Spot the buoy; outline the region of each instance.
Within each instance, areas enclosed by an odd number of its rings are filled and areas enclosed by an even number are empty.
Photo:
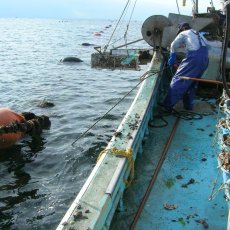
[[[59,60],[62,62],[69,62],[74,63],[83,62],[80,58],[74,57],[66,57],[66,58]]]
[[[94,46],[94,44],[88,43],[83,43],[80,45],[85,46]]]
[[[13,145],[25,134],[27,134],[31,136],[35,136],[40,135],[43,129],[49,129],[51,125],[51,123],[49,119],[50,118],[44,115],[38,116],[37,117],[34,113],[28,112],[24,112],[20,114],[18,114],[15,112],[7,108],[0,108],[0,149],[11,147]]]
[[[93,35],[97,36],[101,36],[101,34],[100,33],[96,33]]]
[[[0,108],[0,127],[8,125],[15,121],[16,121],[20,122],[25,121],[24,117],[7,108]],[[0,149],[7,148],[13,145],[22,137],[24,133],[18,131],[16,132],[4,134],[0,134]]]

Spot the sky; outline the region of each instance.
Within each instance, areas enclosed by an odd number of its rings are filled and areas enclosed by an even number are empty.
[[[119,19],[124,8],[128,0],[0,0],[0,18],[44,18],[67,19]],[[150,16],[155,15],[163,15],[167,16],[169,12],[172,13],[178,13],[178,10],[176,0],[137,0],[135,8],[132,15],[132,20],[144,20]],[[187,0],[185,8],[182,4],[183,0],[177,0],[180,12],[180,14],[191,15],[192,4],[192,0]],[[199,9],[200,13],[206,12],[207,6],[210,6],[210,2],[212,1],[217,10],[221,8],[218,0],[199,0],[200,4]],[[127,18],[129,19],[135,0],[132,0],[129,9],[131,10],[127,12]]]

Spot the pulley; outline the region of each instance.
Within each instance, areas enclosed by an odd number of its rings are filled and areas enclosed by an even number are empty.
[[[150,46],[155,47],[161,47],[162,37],[164,28],[168,26],[171,26],[171,22],[170,21],[167,17],[160,15],[153,15],[146,19],[143,24],[141,30],[143,38]]]

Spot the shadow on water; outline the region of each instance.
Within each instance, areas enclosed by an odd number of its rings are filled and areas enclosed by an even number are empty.
[[[10,229],[14,225],[15,219],[17,215],[13,209],[28,199],[36,199],[40,197],[37,193],[39,189],[35,188],[30,190],[23,191],[23,187],[28,184],[32,177],[25,170],[25,165],[31,163],[35,158],[38,153],[45,148],[44,146],[45,142],[43,138],[39,137],[33,137],[31,141],[24,140],[19,144],[17,144],[10,148],[5,150],[0,150],[0,178],[1,176],[0,185],[0,229]]]

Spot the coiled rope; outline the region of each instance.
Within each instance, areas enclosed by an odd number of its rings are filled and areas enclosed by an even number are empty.
[[[190,111],[178,111],[174,109],[173,110],[173,115],[182,119],[187,120],[199,120],[203,118],[202,114]]]

